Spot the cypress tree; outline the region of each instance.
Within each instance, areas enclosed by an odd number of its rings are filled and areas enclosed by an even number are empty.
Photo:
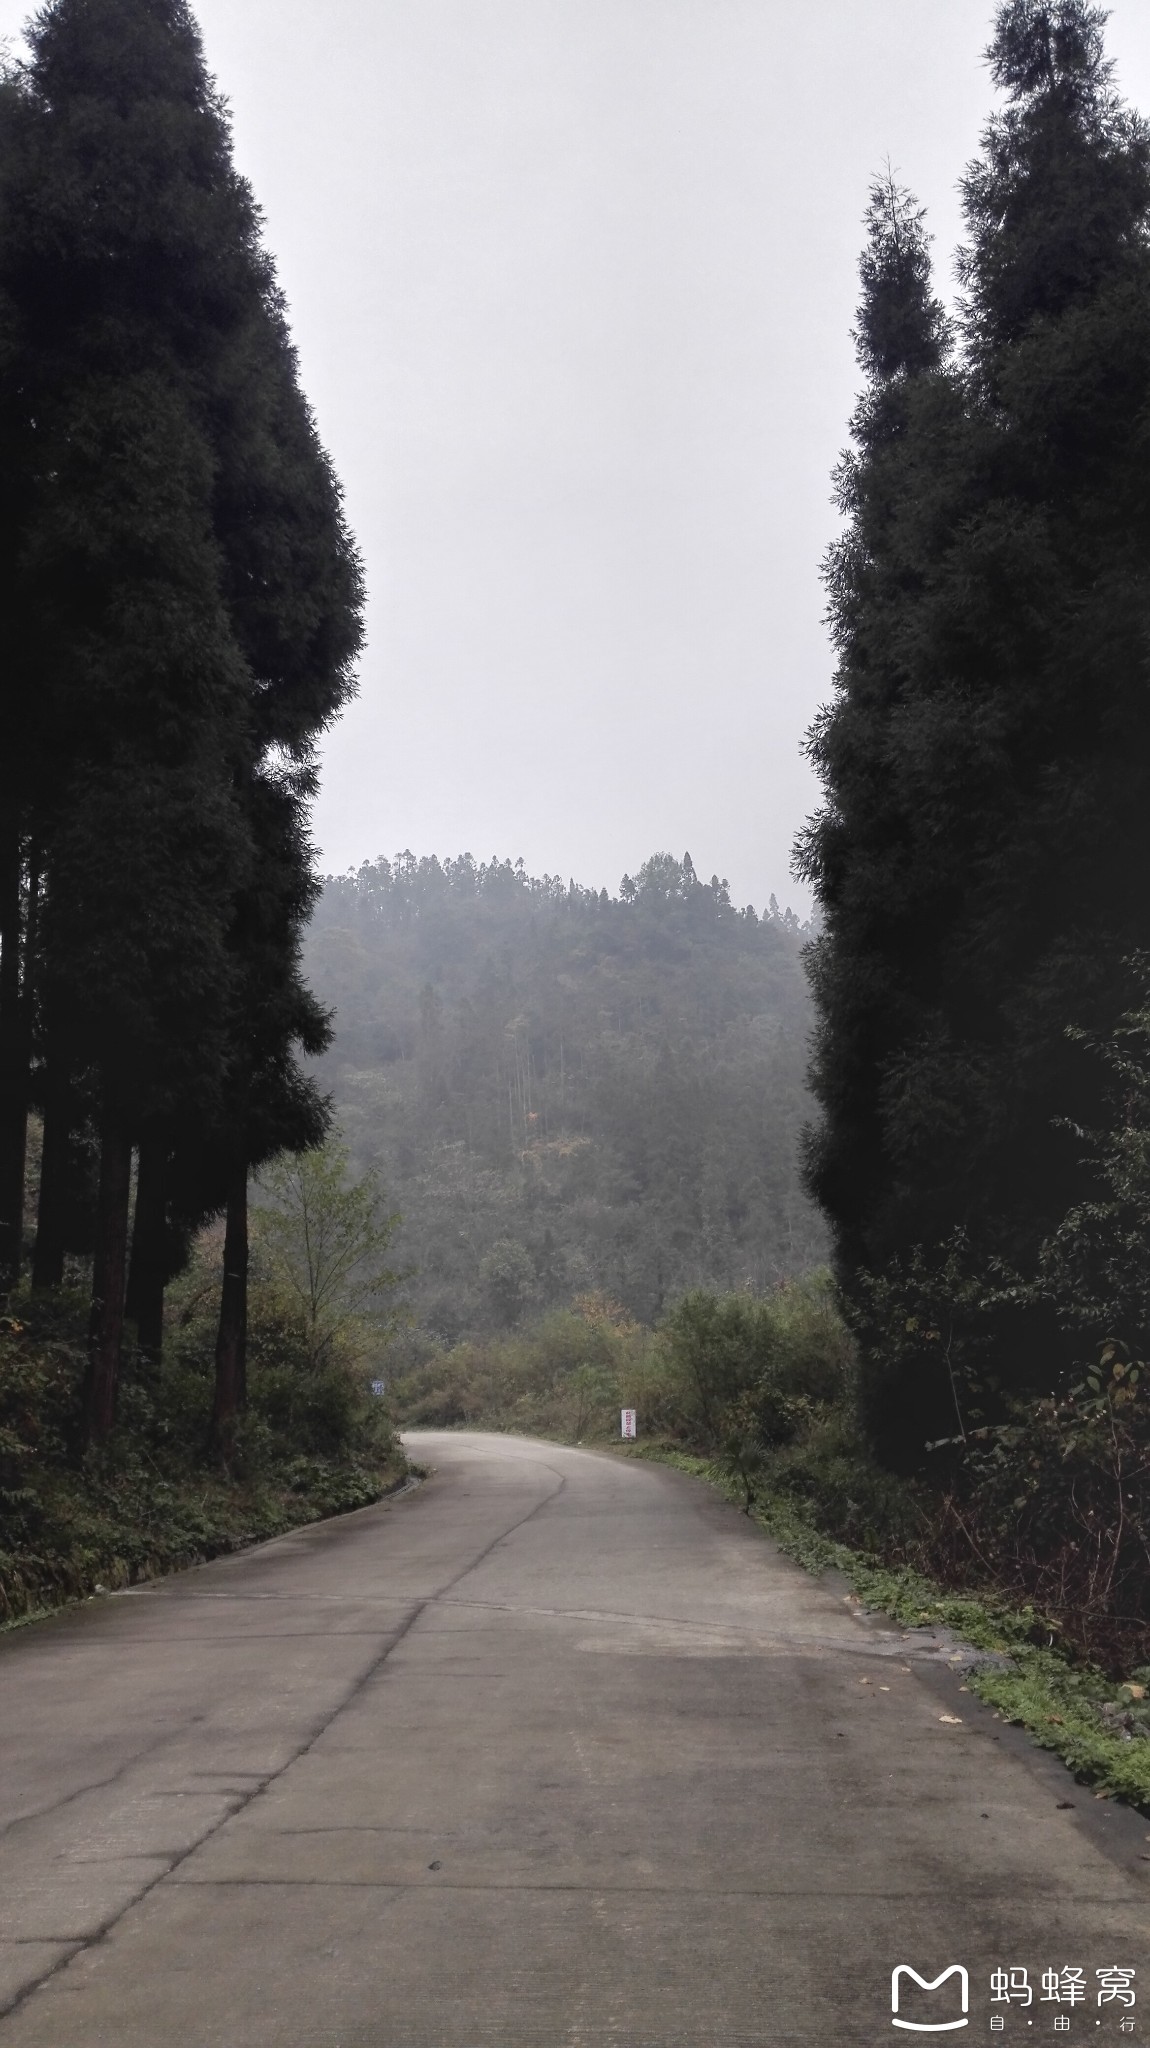
[[[43,1292],[63,1284],[66,1253],[85,1255],[93,1250],[97,1168],[95,1127],[91,1089],[69,1074],[58,1048],[45,1047],[41,1037],[40,1065],[34,1077],[42,1120],[41,1166],[31,1279],[33,1292]]]
[[[798,865],[819,891],[825,927],[807,956],[820,1014],[811,1079],[825,1113],[822,1128],[810,1137],[806,1173],[814,1194],[835,1220],[844,1270],[867,1258],[869,1236],[893,1166],[883,1151],[882,1078],[885,1061],[911,1025],[921,941],[923,875],[914,800],[906,788],[901,742],[915,687],[917,613],[952,521],[965,431],[961,390],[949,367],[951,335],[932,286],[929,244],[922,208],[889,174],[873,183],[866,215],[867,240],[859,267],[863,289],[854,341],[867,384],[851,423],[853,444],[836,471],[836,502],[849,523],[823,565],[838,663],[836,702],[816,721],[807,748],[828,792],[828,803],[799,841]]]
[[[899,1162],[887,1129],[885,1090],[890,1064],[918,1028],[924,1003],[924,935],[946,911],[923,842],[925,820],[907,774],[906,735],[920,682],[921,612],[945,554],[969,477],[969,429],[962,381],[953,364],[953,337],[934,292],[924,211],[889,172],[871,185],[860,269],[862,292],[854,340],[866,384],[851,422],[852,444],[835,471],[836,501],[848,524],[823,565],[837,665],[835,699],[808,734],[808,749],[828,798],[799,841],[796,866],[816,887],[823,913],[822,932],[807,950],[807,964],[818,1013],[810,1081],[823,1113],[819,1127],[807,1134],[807,1184],[834,1224],[839,1278],[851,1296],[857,1270],[889,1257],[890,1212],[898,1196]]]
[[[22,601],[44,621],[30,676],[52,735],[52,773],[36,792],[47,885],[44,921],[46,1046],[67,1072],[95,1071],[100,1158],[87,1411],[92,1435],[105,1435],[112,1419],[122,1326],[132,1143],[140,1122],[213,1062],[213,1022],[228,974],[224,943],[231,893],[246,856],[242,815],[232,793],[250,683],[223,604],[212,512],[214,470],[208,409],[213,370],[238,322],[256,252],[254,212],[229,166],[225,129],[185,9],[143,0],[61,0],[34,21],[25,90],[35,115],[4,255],[5,284],[18,318],[37,447],[36,483],[21,536]]]
[[[1150,867],[1150,738],[1145,690],[1148,534],[1138,441],[1150,398],[1150,158],[1145,127],[1117,101],[1102,46],[1102,12],[1080,0],[1012,0],[999,10],[989,61],[1006,100],[965,180],[964,350],[935,413],[916,398],[890,480],[889,522],[876,549],[874,515],[857,494],[846,503],[852,525],[831,570],[832,612],[842,660],[839,698],[812,738],[829,799],[805,844],[808,869],[827,908],[827,935],[814,964],[822,1024],[815,1076],[825,1118],[811,1156],[812,1183],[835,1223],[841,1276],[860,1307],[876,1297],[855,1275],[908,1268],[919,1245],[941,1265],[943,1244],[960,1228],[978,1260],[996,1253],[1024,1268],[1079,1189],[1076,1149],[1058,1119],[1092,1120],[1091,1075],[1064,1031],[1071,1021],[1103,1027],[1127,1002],[1121,959],[1143,938]],[[883,1331],[866,1323],[871,1425],[887,1454],[908,1460],[953,1417],[942,1360],[903,1344],[895,1376],[882,1367]],[[1049,1381],[1051,1332],[1035,1318],[1002,1346],[1004,1370],[1020,1384]],[[899,529],[911,536],[893,610],[885,577]],[[871,445],[863,441],[856,475],[880,480]],[[866,677],[878,669],[887,694],[868,699]]]
[[[130,1261],[124,1313],[136,1324],[138,1354],[153,1378],[158,1372],[162,1357],[164,1293],[167,1284],[186,1264],[192,1233],[170,1214],[169,1184],[171,1177],[171,1129],[163,1119],[152,1118],[140,1127],[137,1148],[137,1167]]]
[[[317,1057],[330,1043],[330,1021],[303,981],[300,965],[301,933],[319,892],[306,830],[306,805],[315,781],[311,770],[300,769],[255,777],[249,789],[249,813],[259,854],[252,885],[238,900],[232,942],[239,967],[233,1058],[229,1075],[225,1123],[215,1136],[213,1150],[225,1207],[224,1267],[215,1357],[216,1372],[208,1448],[226,1460],[230,1456],[236,1421],[247,1402],[246,1374],[249,1174],[285,1149],[302,1150],[321,1142],[330,1123],[330,1105],[298,1065],[297,1050]]]
[[[933,645],[960,649],[963,748],[939,749],[935,777],[951,826],[949,857],[962,882],[940,959],[940,1005],[950,1045],[943,1085],[969,1106],[950,1140],[928,1157],[929,1126],[911,1156],[918,1186],[957,1182],[964,1209],[949,1212],[1024,1267],[1081,1187],[1077,1148],[1059,1118],[1095,1119],[1099,1081],[1064,1032],[1070,1022],[1107,1030],[1128,1003],[1123,957],[1144,941],[1150,865],[1150,717],[1144,687],[1150,529],[1137,439],[1150,402],[1150,135],[1116,97],[1102,44],[1103,12],[1081,0],[1015,0],[1001,9],[989,58],[1008,105],[987,127],[983,156],[963,182],[969,241],[962,258],[971,409],[982,422],[984,477],[979,511],[958,535]],[[1023,1375],[1048,1374],[1047,1333],[1037,1327],[1030,1356],[1022,1334],[1017,1353]],[[912,1058],[903,1093],[917,1084]]]
[[[34,998],[35,931],[39,860],[32,835],[33,791],[39,771],[37,698],[29,683],[27,658],[36,623],[20,600],[20,551],[35,471],[34,426],[26,399],[30,361],[18,311],[0,275],[0,673],[3,709],[5,776],[0,798],[0,1294],[18,1278],[22,1248],[25,1158]],[[0,73],[0,248],[14,230],[12,207],[28,137],[29,106],[16,72]]]
[[[234,938],[259,859],[251,794],[271,749],[306,764],[319,732],[351,692],[362,586],[333,476],[300,391],[282,308],[249,190],[232,168],[227,124],[182,0],[57,0],[34,21],[24,95],[36,118],[17,179],[0,275],[30,375],[23,398],[36,435],[36,487],[20,533],[23,607],[46,623],[25,663],[52,749],[36,820],[46,868],[44,995],[45,1100],[61,1102],[74,1075],[93,1073],[102,1156],[93,1299],[89,1416],[96,1436],[109,1426],[121,1338],[131,1146],[144,1144],[135,1304],[155,1345],[158,1272],[170,1246],[162,1158],[189,1115],[220,1124],[244,1032],[237,991],[249,984]]]
[[[34,971],[39,880],[35,855],[26,863],[19,830],[11,830],[0,854],[4,866],[0,872],[0,1295],[8,1291],[19,1277],[22,1258],[27,1125],[30,1096],[34,1006]]]

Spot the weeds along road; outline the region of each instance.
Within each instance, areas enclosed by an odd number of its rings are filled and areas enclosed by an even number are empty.
[[[0,2048],[703,2048],[893,2042],[890,1975],[903,1962],[930,1979],[954,1962],[970,1970],[969,2040],[988,2037],[991,1969],[1028,1968],[1035,2005],[1010,2005],[1002,2039],[1047,2039],[1060,2006],[1037,2003],[1042,1969],[1082,1966],[1089,2005],[1071,2016],[1078,2039],[1118,2039],[1122,2005],[1095,2006],[1095,1970],[1131,1966],[1150,2004],[1150,1897],[1140,1856],[1148,1823],[1093,1799],[959,1690],[932,1639],[857,1619],[840,1596],[780,1558],[753,1527],[696,1481],[657,1466],[500,1436],[412,1433],[408,1446],[435,1474],[407,1497],[10,1635],[0,1643],[3,1836]],[[918,2007],[918,2018],[954,2018],[957,1977]]]

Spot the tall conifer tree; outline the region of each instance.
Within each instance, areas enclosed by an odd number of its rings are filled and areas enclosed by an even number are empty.
[[[915,810],[904,783],[901,738],[915,687],[915,622],[923,588],[952,517],[949,493],[955,463],[941,461],[947,445],[964,437],[961,398],[947,369],[951,335],[932,287],[929,243],[922,210],[889,173],[871,186],[856,347],[868,383],[851,422],[853,445],[836,472],[836,499],[849,524],[824,565],[838,665],[838,698],[813,727],[807,749],[828,791],[828,803],[800,841],[799,864],[818,887],[826,921],[809,957],[821,1015],[815,1066],[815,1088],[828,1113],[807,1158],[811,1187],[839,1224],[847,1264],[864,1256],[863,1215],[873,1211],[883,1173],[881,1079],[884,1061],[907,1027],[918,938],[920,873]]]
[[[166,1203],[154,1161],[189,1114],[219,1125],[235,1095],[229,1078],[243,1059],[245,965],[234,944],[243,900],[262,885],[256,790],[277,750],[306,768],[318,734],[347,698],[359,635],[360,573],[333,477],[300,391],[283,310],[249,190],[232,168],[227,124],[183,0],[54,0],[34,21],[24,89],[31,142],[8,189],[13,230],[0,250],[0,278],[26,360],[35,366],[24,395],[37,446],[35,485],[20,535],[22,603],[45,623],[26,665],[53,751],[35,822],[45,865],[43,1045],[63,1084],[93,1072],[102,1142],[88,1416],[96,1437],[111,1424],[124,1301],[131,1147],[145,1144],[140,1280],[155,1341],[156,1210]]]
[[[20,552],[35,468],[34,427],[26,397],[30,364],[18,310],[0,278],[0,675],[3,679],[4,787],[0,795],[0,1294],[18,1278],[22,1248],[25,1158],[34,995],[35,937],[39,863],[32,831],[34,787],[42,764],[35,691],[29,687],[27,656],[36,624],[20,601]],[[29,105],[14,71],[0,74],[0,247],[13,232],[12,202],[29,138]]]
[[[976,1256],[996,1251],[1024,1267],[1079,1187],[1076,1147],[1057,1119],[1091,1114],[1089,1072],[1064,1033],[1070,1021],[1104,1024],[1125,1004],[1121,958],[1144,939],[1150,864],[1150,712],[1144,686],[1150,578],[1140,439],[1150,403],[1150,158],[1144,126],[1117,102],[1102,46],[1103,14],[1083,0],[1014,0],[999,9],[989,61],[1006,101],[965,181],[965,354],[951,379],[945,419],[962,400],[953,430],[917,411],[890,506],[919,551],[900,591],[899,688],[883,709],[866,708],[863,674],[884,615],[880,587],[840,568],[868,555],[870,523],[860,503],[832,572],[832,608],[844,660],[838,700],[813,738],[829,801],[807,842],[808,869],[827,907],[827,936],[815,965],[822,1026],[815,1083],[825,1110],[811,1177],[836,1226],[842,1278],[852,1292],[859,1267],[880,1271],[965,1230]],[[926,1351],[890,1381],[878,1331],[870,1348],[871,1424],[890,1454],[912,1458],[952,1412],[943,1364]],[[1049,1332],[1036,1324],[1002,1349],[1018,1379],[1050,1378]],[[882,762],[886,786],[864,789],[865,761]]]

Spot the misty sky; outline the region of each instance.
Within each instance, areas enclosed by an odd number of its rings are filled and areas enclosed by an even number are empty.
[[[612,888],[652,850],[690,851],[700,872],[728,875],[737,901],[805,900],[789,878],[789,847],[816,794],[798,746],[830,680],[817,564],[835,523],[828,482],[857,386],[850,336],[866,183],[887,157],[928,206],[944,291],[960,226],[954,186],[992,102],[984,63],[989,0],[324,0],[200,0],[207,57],[233,107],[237,156],[264,209],[310,396],[344,484],[371,591],[360,697],[328,741],[316,832],[328,871],[393,851],[523,855],[529,868]],[[1150,111],[1150,6],[1116,0],[1109,35],[1125,95]],[[0,0],[0,27],[14,33],[28,9]]]

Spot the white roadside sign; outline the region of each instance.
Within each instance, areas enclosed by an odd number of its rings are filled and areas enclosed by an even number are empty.
[[[636,1435],[636,1409],[622,1409],[621,1414],[621,1438],[626,1439],[634,1439]]]

